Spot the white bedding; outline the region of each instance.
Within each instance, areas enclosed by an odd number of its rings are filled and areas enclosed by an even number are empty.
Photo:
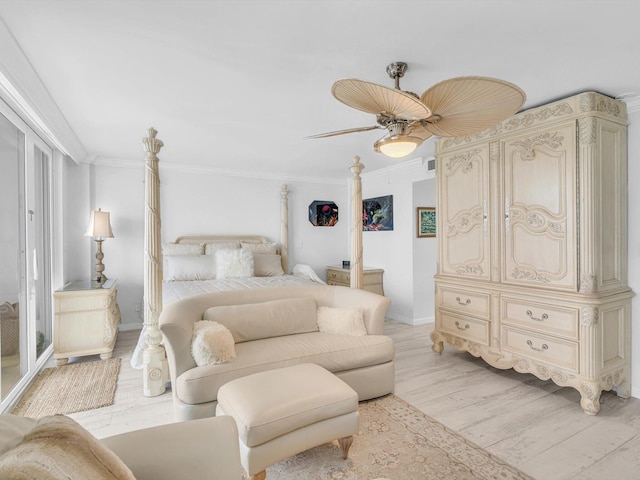
[[[306,276],[294,274],[269,277],[230,278],[196,281],[175,281],[163,283],[163,305],[167,305],[181,299],[204,293],[220,291],[240,290],[249,289],[271,287],[291,286],[316,285],[325,283],[319,279],[315,280]]]

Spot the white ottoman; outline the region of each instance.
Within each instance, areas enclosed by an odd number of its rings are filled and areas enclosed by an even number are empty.
[[[313,447],[338,439],[345,459],[355,434],[359,433],[358,397],[356,392],[337,377],[318,365],[312,364],[301,364],[295,366],[277,369],[254,374],[234,380],[222,386],[218,391],[216,415],[229,415],[234,418],[238,427],[241,462],[251,479],[260,480],[266,477],[265,468],[284,459]]]

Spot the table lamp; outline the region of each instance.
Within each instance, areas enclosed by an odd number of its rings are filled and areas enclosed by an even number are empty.
[[[104,257],[102,250],[102,242],[107,238],[114,238],[110,223],[110,213],[101,211],[101,208],[96,211],[91,212],[91,215],[89,225],[84,235],[85,236],[93,237],[97,243],[96,264],[96,276],[93,280],[102,285],[107,279],[103,272],[105,267],[102,261]]]

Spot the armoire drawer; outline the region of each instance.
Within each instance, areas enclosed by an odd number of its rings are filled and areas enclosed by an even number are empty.
[[[488,319],[489,315],[490,297],[489,293],[484,293],[453,288],[446,286],[441,286],[441,302],[440,306],[467,315],[473,315]]]
[[[482,344],[489,345],[489,332],[490,330],[488,321],[467,317],[461,317],[440,311],[440,329],[445,332],[469,340]]]
[[[577,372],[579,371],[579,346],[577,342],[552,337],[528,330],[513,328],[509,326],[501,326],[501,342],[502,350],[526,357],[544,362],[557,367]]]
[[[501,297],[501,320],[502,324],[509,324],[539,331],[540,332],[563,336],[573,339],[578,339],[579,327],[579,310],[576,308],[568,308],[540,303],[532,302],[526,299],[520,299],[508,297]]]

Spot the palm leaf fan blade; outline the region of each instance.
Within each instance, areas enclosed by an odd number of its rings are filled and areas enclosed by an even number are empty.
[[[419,120],[427,118],[431,115],[431,111],[419,100],[411,95],[402,91],[355,79],[336,80],[332,88],[332,93],[336,99],[349,106],[372,114],[389,116],[409,120]]]
[[[458,77],[438,83],[423,93],[421,99],[431,110],[434,114],[441,117],[437,122],[428,124],[424,127],[436,135],[447,137],[463,136],[478,132],[490,127],[504,120],[518,111],[524,103],[526,97],[523,91],[513,84],[497,79],[485,77]]]

